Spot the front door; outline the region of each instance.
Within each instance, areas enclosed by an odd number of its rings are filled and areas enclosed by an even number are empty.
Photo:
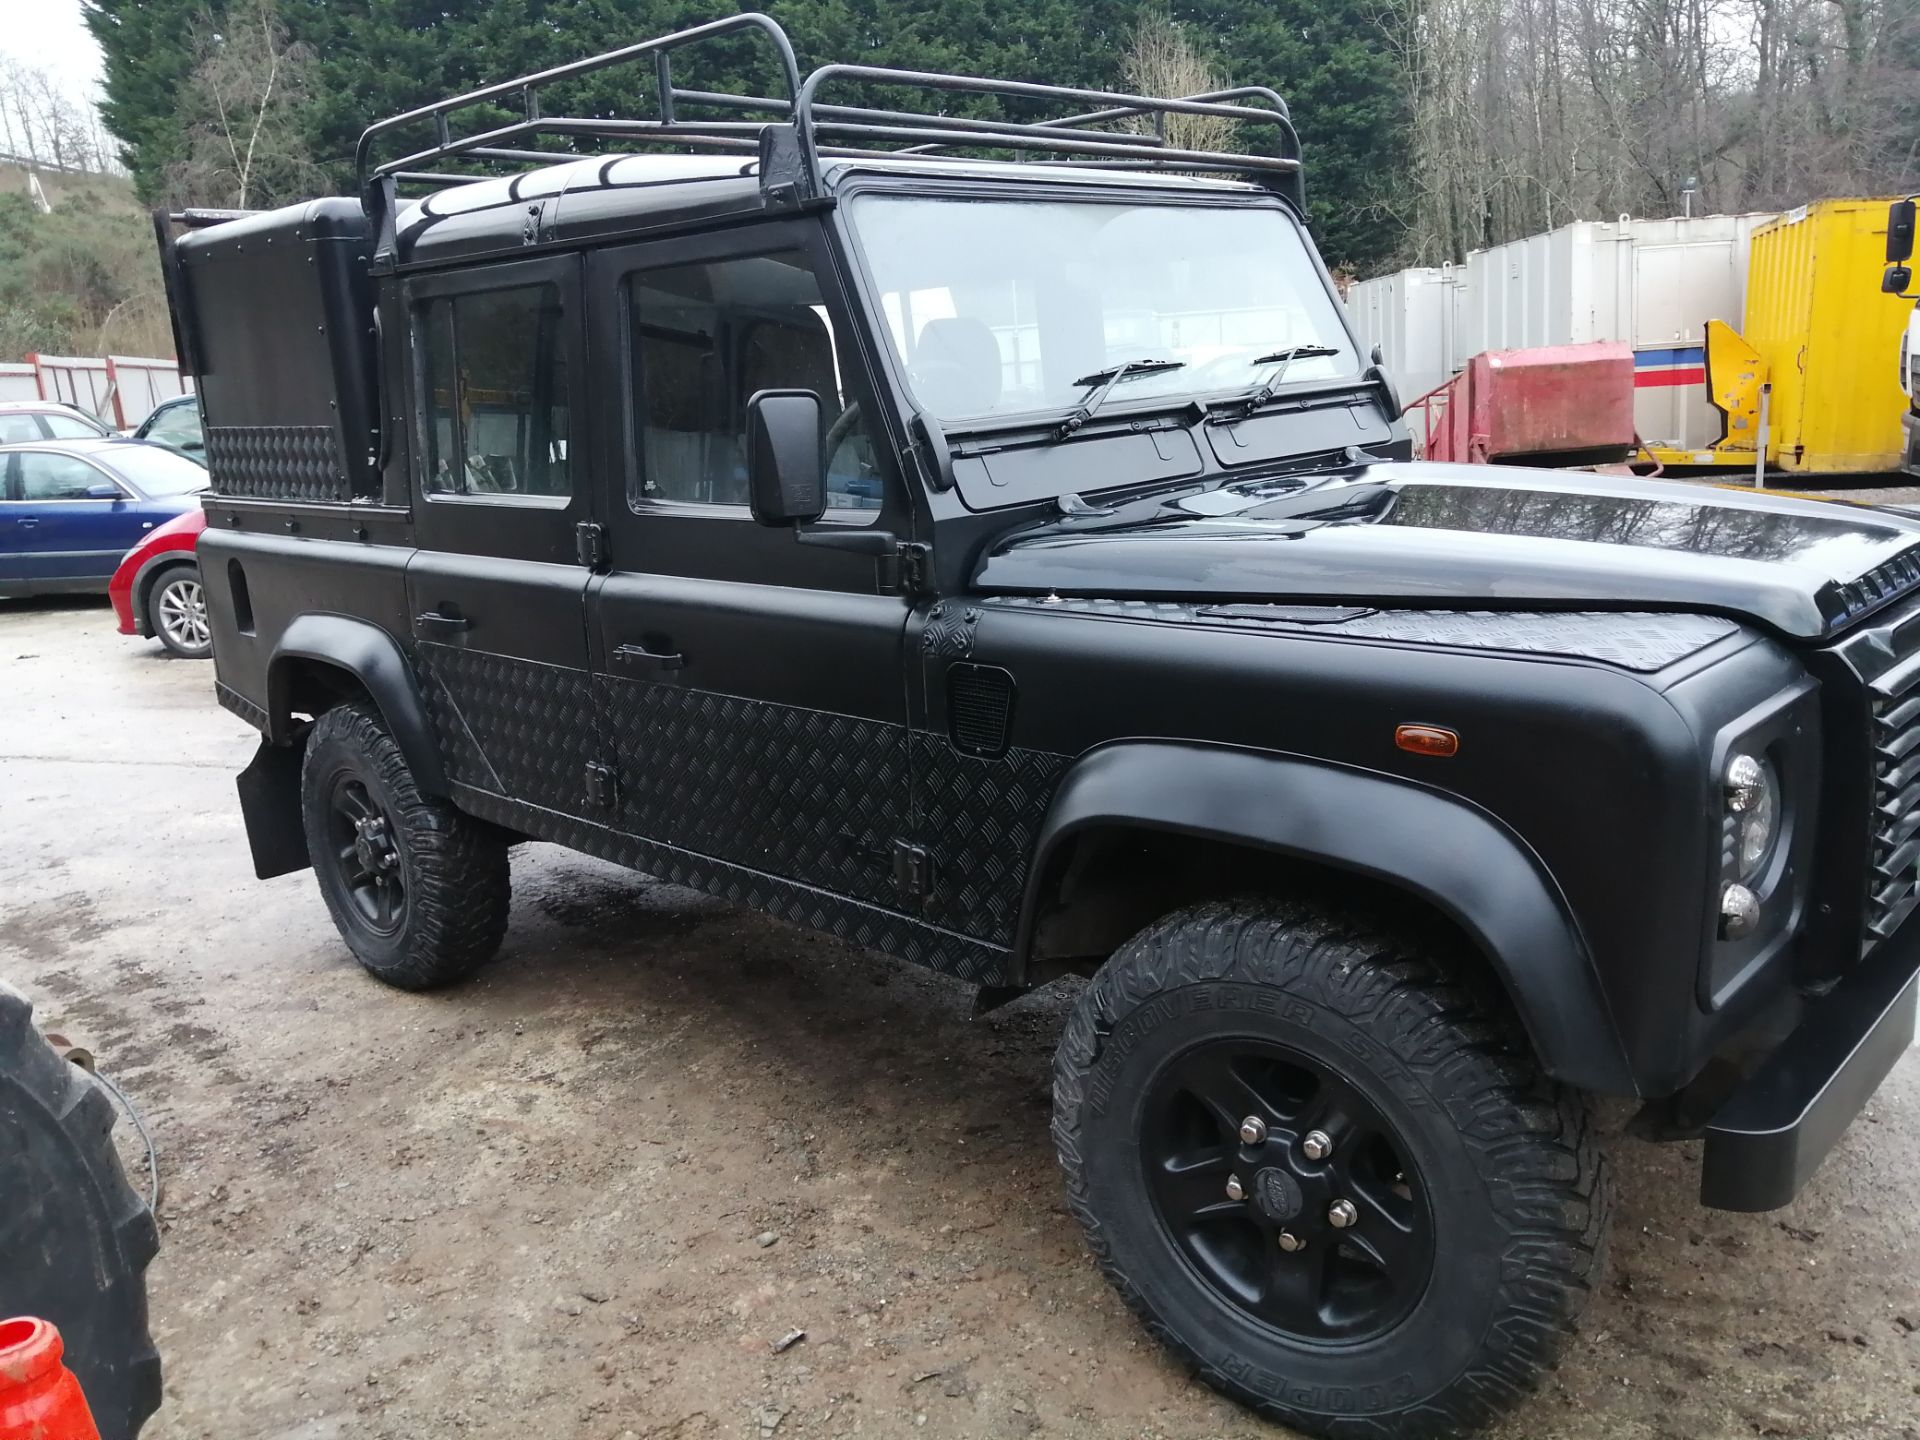
[[[904,490],[868,430],[875,413],[860,343],[849,323],[817,225],[790,219],[696,240],[664,240],[595,255],[588,270],[596,353],[619,357],[627,424],[607,436],[605,505],[611,570],[593,585],[590,610],[599,696],[617,775],[615,824],[649,844],[644,866],[846,933],[873,933],[844,904],[911,910],[900,852],[908,832],[909,782],[902,647],[908,603],[876,557],[797,543],[794,531],[758,526],[748,512],[743,434],[747,399],[763,389],[810,389],[821,397],[830,507],[822,526],[910,534],[912,521]]]
[[[92,582],[104,587],[120,560],[153,524],[152,518],[118,481],[77,455],[50,450],[18,450],[6,457],[6,503],[0,506],[0,548],[0,579],[31,585],[64,586]]]
[[[406,572],[413,644],[450,778],[459,788],[541,811],[577,816],[588,810],[588,771],[597,754],[586,641],[581,527],[591,522],[591,489],[578,442],[585,376],[578,256],[563,256],[412,278],[404,284],[414,370],[414,509],[418,550]],[[468,794],[469,807],[542,830],[540,815],[491,807]]]

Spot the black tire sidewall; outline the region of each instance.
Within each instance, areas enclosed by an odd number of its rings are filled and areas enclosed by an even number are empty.
[[[163,593],[171,585],[184,578],[203,584],[196,564],[183,563],[170,566],[158,574],[148,586],[146,601],[146,618],[150,628],[166,650],[179,657],[189,659],[204,659],[212,654],[211,639],[205,647],[193,648],[182,647],[169,638],[160,621],[160,604]]]
[[[367,744],[345,735],[317,731],[310,743],[302,774],[302,814],[308,849],[325,903],[362,965],[380,976],[406,965],[411,956],[410,931],[418,922],[416,901],[424,882],[406,823],[407,807],[386,781]],[[370,926],[351,897],[328,833],[328,816],[334,786],[347,779],[359,780],[386,816],[398,858],[407,908],[402,924],[389,934]]]
[[[1454,1115],[1443,1087],[1439,1093],[1377,1038],[1333,1006],[1293,991],[1243,981],[1211,980],[1166,990],[1118,1019],[1087,1074],[1080,1120],[1087,1189],[1115,1265],[1150,1311],[1206,1367],[1248,1403],[1354,1417],[1401,1412],[1444,1390],[1484,1357],[1503,1306],[1501,1258],[1511,1239],[1493,1204],[1487,1158],[1461,1133],[1472,1117]],[[1317,1344],[1286,1339],[1208,1287],[1177,1249],[1154,1211],[1140,1157],[1141,1114],[1155,1076],[1174,1058],[1198,1043],[1240,1036],[1287,1046],[1337,1071],[1366,1096],[1395,1129],[1419,1177],[1437,1238],[1432,1276],[1415,1308],[1388,1332],[1359,1342]]]

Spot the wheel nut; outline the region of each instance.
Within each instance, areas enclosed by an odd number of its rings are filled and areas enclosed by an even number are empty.
[[[1296,1252],[1304,1248],[1305,1242],[1290,1231],[1282,1230],[1278,1237],[1278,1244],[1282,1250],[1291,1253]]]
[[[1250,1115],[1242,1121],[1239,1131],[1240,1137],[1244,1144],[1255,1145],[1264,1142],[1267,1137],[1268,1129],[1266,1122],[1257,1115]]]
[[[1230,1175],[1225,1186],[1226,1195],[1230,1200],[1239,1201],[1245,1198],[1245,1191],[1241,1181],[1237,1175]]]
[[[1329,1208],[1328,1215],[1329,1222],[1336,1228],[1349,1228],[1356,1222],[1358,1217],[1357,1210],[1348,1199],[1336,1199]]]
[[[1302,1149],[1307,1158],[1314,1161],[1324,1160],[1333,1150],[1333,1141],[1324,1131],[1312,1130],[1302,1140]]]

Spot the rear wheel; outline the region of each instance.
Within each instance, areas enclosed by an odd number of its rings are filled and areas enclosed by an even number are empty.
[[[52,1051],[31,1023],[32,1008],[24,996],[0,983],[0,1317],[36,1316],[60,1328],[68,1366],[79,1380],[103,1440],[131,1440],[161,1401],[160,1362],[149,1333],[144,1272],[159,1246],[153,1213],[128,1185],[111,1139],[115,1111],[102,1085]]]
[[[207,658],[212,652],[211,634],[203,585],[196,565],[178,565],[162,573],[150,587],[147,606],[149,627],[168,651],[183,658]]]
[[[323,897],[340,933],[361,963],[381,980],[404,989],[426,989],[464,977],[495,953],[504,935],[510,899],[510,875],[505,841],[495,829],[420,791],[402,753],[377,714],[356,704],[327,711],[310,732],[302,769],[303,819],[308,849]]]
[[[1610,1189],[1580,1098],[1543,1079],[1510,1019],[1457,984],[1418,947],[1306,910],[1254,902],[1200,906],[1154,924],[1110,959],[1083,996],[1056,1055],[1054,1136],[1073,1204],[1103,1271],[1150,1329],[1219,1389],[1271,1418],[1316,1435],[1407,1439],[1458,1434],[1485,1424],[1531,1388],[1555,1357],[1598,1273]]]

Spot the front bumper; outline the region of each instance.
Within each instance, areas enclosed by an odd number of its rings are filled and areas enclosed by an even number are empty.
[[[1810,1002],[1798,1027],[1723,1104],[1706,1129],[1700,1202],[1714,1208],[1752,1212],[1780,1208],[1793,1200],[1913,1040],[1920,993],[1920,924],[1906,925],[1820,999]]]

